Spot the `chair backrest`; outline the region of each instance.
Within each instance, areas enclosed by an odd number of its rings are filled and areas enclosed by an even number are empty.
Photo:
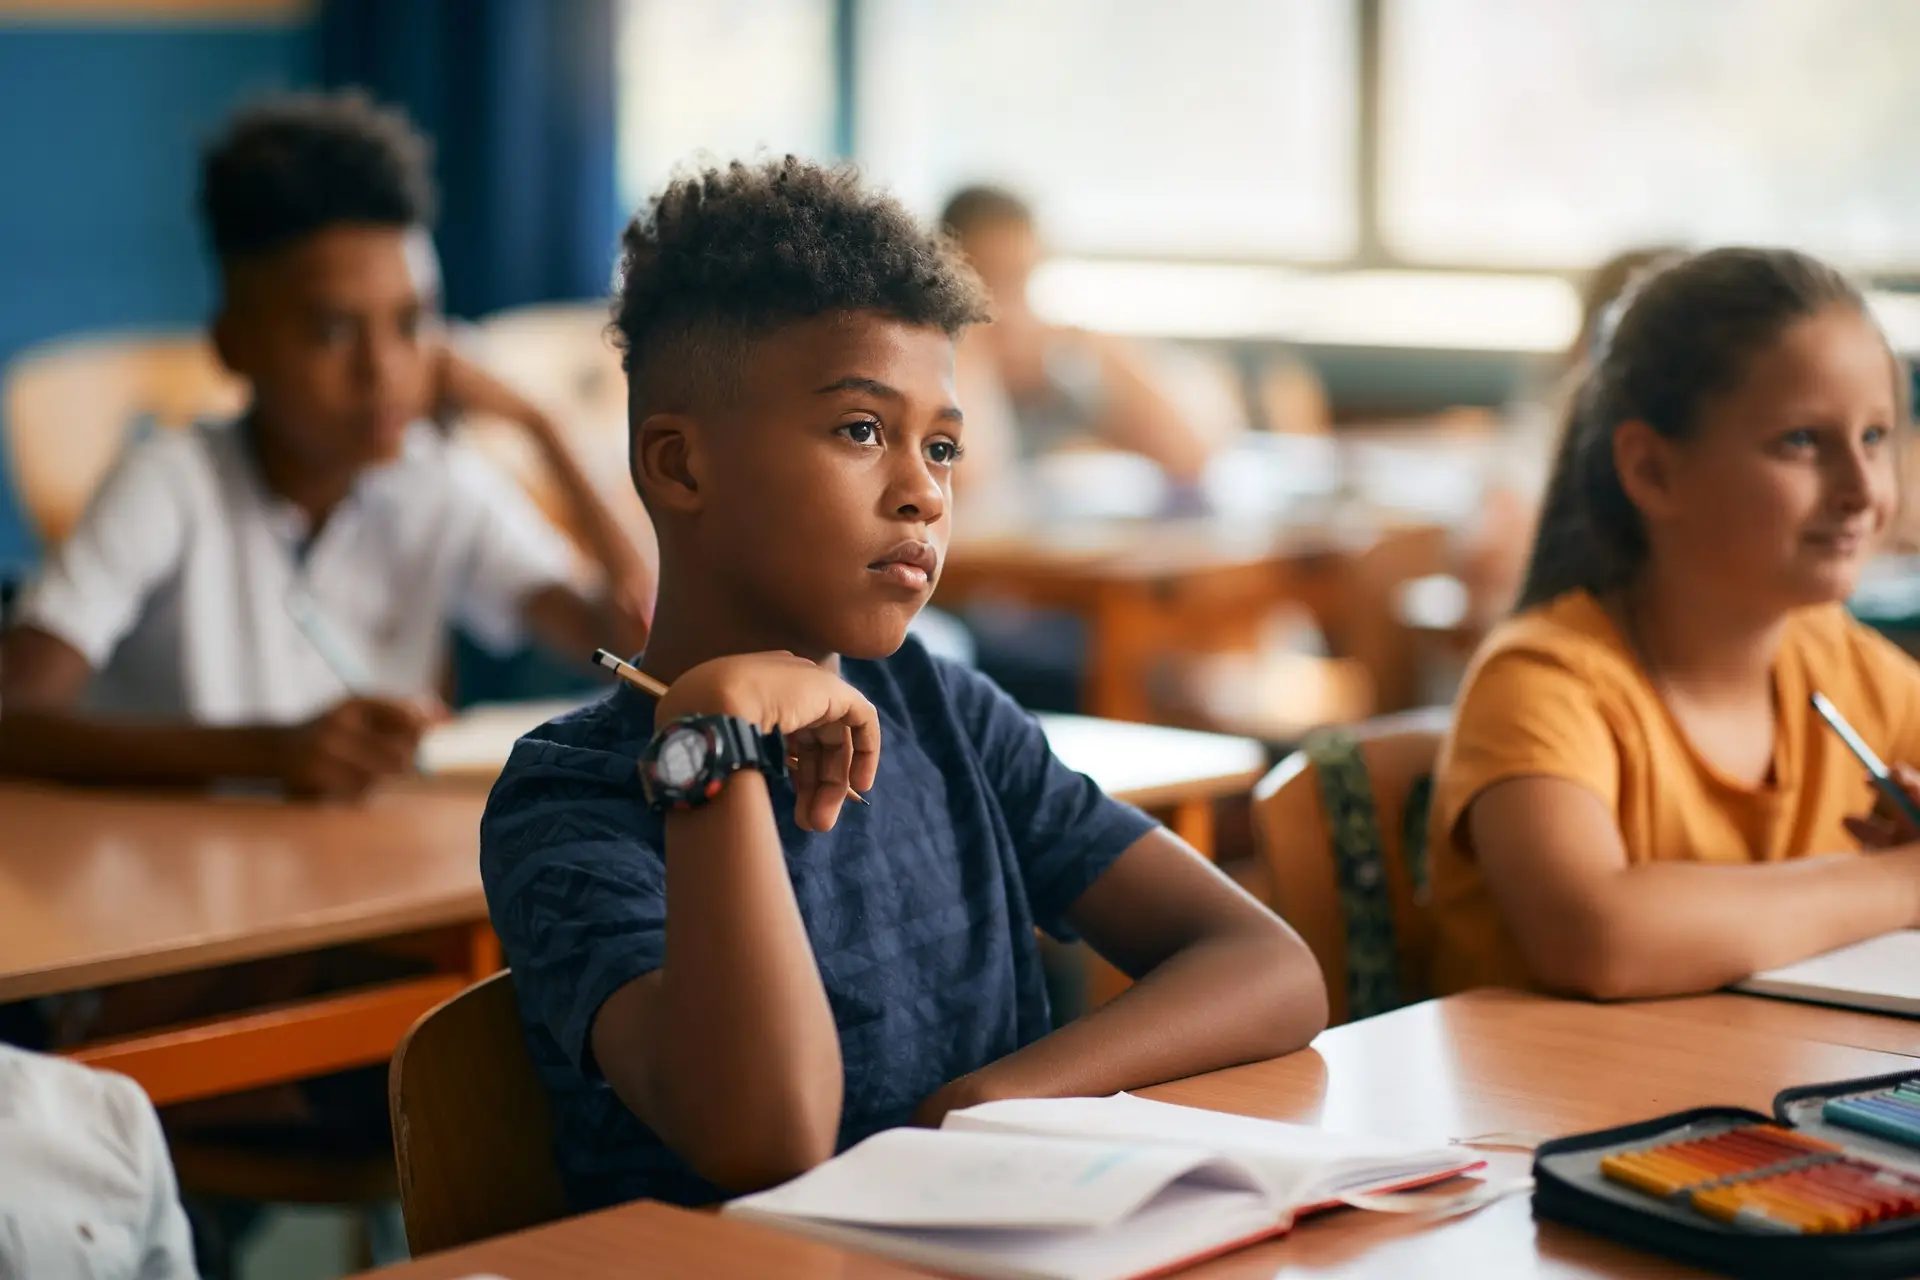
[[[57,543],[71,531],[93,492],[112,465],[131,429],[143,419],[163,428],[179,428],[203,417],[232,416],[245,406],[244,383],[221,366],[207,339],[198,333],[105,336],[60,340],[21,353],[6,366],[0,397],[13,480],[30,525],[44,542]]]
[[[527,1054],[510,972],[503,971],[479,982],[421,1017],[399,1045],[390,1074],[390,1103],[403,1214],[410,1250],[417,1255],[552,1221],[566,1213],[565,1201],[555,1157],[550,1103]]]
[[[1271,771],[1254,790],[1254,812],[1274,907],[1301,935],[1321,965],[1328,987],[1330,1021],[1334,1024],[1369,1016],[1424,997],[1429,930],[1425,904],[1427,823],[1432,773],[1449,712],[1438,708],[1383,718],[1354,728],[1321,732]]]

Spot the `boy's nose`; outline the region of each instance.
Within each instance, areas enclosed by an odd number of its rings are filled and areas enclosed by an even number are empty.
[[[937,520],[945,514],[946,494],[941,484],[926,464],[917,462],[908,468],[895,495],[895,511],[898,516],[929,522]]]

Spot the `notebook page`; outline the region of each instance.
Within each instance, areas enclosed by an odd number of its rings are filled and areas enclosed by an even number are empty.
[[[943,1128],[959,1131],[1038,1134],[1195,1147],[1230,1157],[1256,1174],[1277,1205],[1296,1207],[1317,1204],[1344,1192],[1395,1185],[1477,1163],[1474,1157],[1450,1148],[1417,1148],[1308,1127],[1150,1101],[1123,1093],[1103,1098],[1029,1099],[992,1102],[948,1114]]]
[[[1738,990],[1835,1004],[1920,1017],[1920,931],[1903,929],[1756,975],[1735,985]]]
[[[931,1229],[888,1228],[804,1219],[775,1219],[769,1225],[950,1274],[1002,1280],[1117,1280],[1157,1274],[1280,1233],[1288,1223],[1277,1218],[1260,1193],[1250,1190],[1224,1190],[1195,1179],[1181,1179],[1130,1216],[1108,1227],[1061,1230]]]
[[[1204,1182],[1256,1191],[1251,1175],[1226,1169],[1206,1151],[1165,1144],[1134,1144],[981,1132],[951,1132],[901,1128],[881,1132],[786,1184],[730,1203],[727,1211],[785,1218],[912,1228],[947,1227],[1029,1229],[1102,1227],[1126,1218],[1182,1176],[1198,1172]]]

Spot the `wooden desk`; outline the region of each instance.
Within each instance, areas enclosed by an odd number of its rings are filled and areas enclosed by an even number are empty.
[[[1645,1012],[1696,1022],[1755,1029],[1920,1058],[1920,1020],[1823,1005],[1735,993],[1715,994],[1646,1002],[1636,1006]]]
[[[1787,1085],[1906,1069],[1911,1059],[1775,1033],[1763,1027],[1704,1022],[1678,1036],[1672,1013],[1488,991],[1435,1001],[1329,1031],[1299,1054],[1142,1091],[1161,1100],[1425,1144],[1503,1130],[1563,1135],[1713,1102],[1768,1108],[1774,1093]],[[1317,1215],[1283,1238],[1184,1272],[1200,1280],[1267,1280],[1274,1276],[1675,1276],[1698,1273],[1592,1236],[1533,1221],[1526,1196],[1515,1196],[1460,1219],[1441,1222],[1354,1212]],[[464,1249],[380,1273],[384,1280],[439,1280],[492,1271],[519,1280],[592,1280],[630,1275],[638,1257],[662,1274],[854,1280],[921,1273],[718,1217],[637,1204]],[[1525,1156],[1490,1156],[1497,1177],[1524,1170]]]
[[[390,789],[357,806],[288,805],[268,800],[171,797],[14,786],[0,790],[0,1001],[26,999],[449,927],[467,935],[461,962],[445,972],[292,1005],[86,1046],[73,1057],[131,1075],[162,1105],[384,1061],[417,1016],[500,966],[477,870],[477,831],[485,794],[475,781],[491,782],[515,737],[565,708],[563,704],[488,708],[451,725],[430,755],[443,767],[443,779]],[[1250,740],[1066,717],[1047,720],[1047,731],[1065,760],[1123,797],[1166,813],[1172,825],[1204,852],[1211,852],[1211,800],[1250,789],[1264,765],[1262,749]]]
[[[5,786],[0,791],[0,1000],[23,999],[444,928],[466,931],[466,954],[456,970],[288,1006],[89,1046],[73,1056],[134,1076],[160,1104],[214,1095],[387,1059],[402,1033],[420,1014],[499,965],[477,872],[477,828],[484,797],[478,793],[398,787],[357,806],[289,805],[267,800],[216,799]]]
[[[1346,516],[1329,513],[1329,523],[1262,528],[1217,521],[1171,521],[1100,525],[1065,531],[1029,530],[955,540],[935,600],[952,608],[981,600],[1004,599],[1075,614],[1087,627],[1087,662],[1082,702],[1087,713],[1113,719],[1143,721],[1156,718],[1153,684],[1165,659],[1255,653],[1266,621],[1280,606],[1297,605],[1313,615],[1335,649],[1367,670],[1376,692],[1396,708],[1418,700],[1407,630],[1392,611],[1399,582],[1443,568],[1447,536],[1443,527],[1402,512],[1354,506]]]
[[[1322,616],[1338,569],[1346,558],[1338,541],[1320,533],[1258,537],[1232,536],[1217,526],[1196,521],[1095,527],[1077,541],[1035,532],[955,540],[935,600],[948,607],[993,597],[1074,613],[1087,625],[1088,653],[1082,706],[1092,716],[1146,722],[1155,710],[1149,695],[1155,662],[1169,654],[1254,649],[1263,620],[1278,605],[1297,600]]]
[[[1054,751],[1067,766],[1090,777],[1108,794],[1161,815],[1172,829],[1208,857],[1213,855],[1212,801],[1248,792],[1265,770],[1264,748],[1251,739],[1147,725],[1071,716],[1043,715],[1038,718]],[[437,779],[455,783],[491,785],[518,737],[578,704],[566,702],[502,703],[473,708],[427,738],[421,760]]]

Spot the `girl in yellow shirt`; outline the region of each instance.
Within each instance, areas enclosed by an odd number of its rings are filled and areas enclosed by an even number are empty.
[[[1884,759],[1920,761],[1920,666],[1846,615],[1841,605],[1896,510],[1895,433],[1907,427],[1906,374],[1853,288],[1829,266],[1788,251],[1721,249],[1677,261],[1631,288],[1600,335],[1561,444],[1517,614],[1489,637],[1468,674],[1437,779],[1432,869],[1436,988],[1447,992],[1481,984],[1532,985],[1610,999],[1696,992],[1920,920],[1920,833],[1873,813],[1862,769],[1807,705],[1811,691],[1823,691]],[[1920,775],[1901,770],[1908,789],[1920,795]]]

